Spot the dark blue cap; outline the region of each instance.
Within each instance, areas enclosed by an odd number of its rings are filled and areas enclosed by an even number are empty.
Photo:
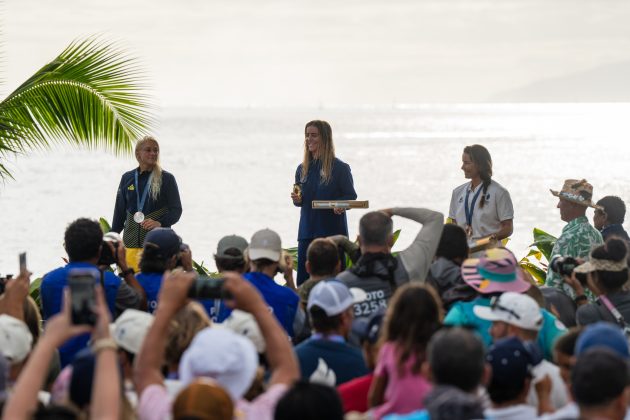
[[[578,356],[587,350],[594,348],[606,348],[613,351],[625,359],[630,359],[630,353],[627,338],[619,327],[611,323],[601,321],[587,326],[577,339],[575,347],[575,355]]]
[[[182,244],[182,239],[170,228],[155,228],[146,235],[144,243],[144,247],[146,248],[147,244],[151,244],[159,249],[159,255],[165,259],[169,258],[179,252]]]
[[[496,342],[489,350],[485,360],[492,366],[492,383],[495,387],[503,385],[510,386],[515,383],[522,383],[527,377],[531,376],[531,370],[535,364],[530,350],[526,347],[522,341],[515,337],[511,337]]]
[[[375,344],[379,339],[381,328],[385,314],[385,310],[383,309],[373,313],[369,317],[354,319],[352,326],[352,332],[359,338],[360,342],[368,342],[371,344]]]

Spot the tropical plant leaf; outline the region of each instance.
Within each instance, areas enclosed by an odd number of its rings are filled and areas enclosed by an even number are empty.
[[[538,285],[544,285],[546,278],[546,273],[543,269],[528,261],[524,259],[519,262],[520,267],[524,270],[532,275]]]
[[[42,279],[43,278],[37,278],[30,283],[29,288],[29,294],[33,299],[36,303],[39,308],[41,308],[41,299],[40,290]]]
[[[557,238],[538,228],[534,228],[533,233],[534,238],[534,242],[530,247],[535,247],[543,254],[547,261],[550,261],[552,249],[556,242]]]
[[[396,243],[400,235],[401,231],[401,229],[397,229],[393,234],[393,241],[392,246]]]
[[[99,147],[119,153],[130,153],[135,140],[148,130],[154,120],[148,96],[143,93],[145,78],[137,61],[124,53],[116,44],[107,43],[95,37],[73,42],[55,59],[37,72],[0,103],[0,158],[8,153],[47,148],[53,143],[66,143],[93,148]],[[5,176],[7,171],[3,166]]]
[[[101,217],[99,219],[99,223],[102,230],[104,234],[105,234],[111,231],[111,227],[109,223],[105,218]]]

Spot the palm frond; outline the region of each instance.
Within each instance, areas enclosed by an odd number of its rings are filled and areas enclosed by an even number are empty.
[[[54,60],[42,68],[0,103],[0,146],[0,157],[8,150],[18,152],[49,147],[51,142],[67,143],[94,148],[99,147],[119,153],[131,152],[134,141],[149,129],[154,120],[149,99],[142,91],[146,88],[144,75],[136,60],[128,56],[115,44],[103,42],[98,37],[73,42]]]

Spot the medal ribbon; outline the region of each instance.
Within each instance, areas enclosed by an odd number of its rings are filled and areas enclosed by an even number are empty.
[[[475,206],[477,200],[483,188],[481,184],[478,187],[478,191],[474,195],[469,209],[468,204],[469,194],[472,188],[471,184],[471,189],[467,189],[465,197],[465,201],[464,205],[466,220],[468,226],[472,227],[472,219]]]
[[[135,175],[135,186],[137,198],[137,212],[142,212],[151,184],[153,176],[153,171],[151,173],[144,190],[142,194],[142,198],[140,198],[139,189],[138,174],[139,170],[137,170],[134,175]]]

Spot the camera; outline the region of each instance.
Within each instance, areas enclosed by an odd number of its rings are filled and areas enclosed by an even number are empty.
[[[191,298],[200,299],[221,299],[230,298],[229,293],[224,290],[223,287],[225,280],[224,278],[213,278],[205,276],[199,276],[191,286],[187,295]]]
[[[553,271],[562,276],[571,276],[575,268],[581,264],[581,263],[574,258],[569,256],[565,257],[559,257],[554,259],[550,267]],[[585,273],[576,273],[576,277],[580,283],[584,286],[586,286],[587,278]]]
[[[92,269],[72,269],[68,275],[67,281],[71,294],[71,315],[72,323],[76,325],[95,325],[96,321],[96,315],[94,311],[95,303],[95,284],[100,280],[100,274],[98,270]]]
[[[177,255],[176,266],[177,267],[183,267],[183,264],[181,256],[182,253],[187,251],[189,250],[189,246],[187,244],[183,243],[181,243],[180,246],[180,248]]]
[[[121,242],[121,238],[119,234],[115,232],[109,232],[104,235],[103,240],[100,257],[97,265],[101,266],[106,265],[108,266],[118,262],[117,259],[117,253],[118,247]],[[113,246],[113,252],[109,245],[110,242]]]

